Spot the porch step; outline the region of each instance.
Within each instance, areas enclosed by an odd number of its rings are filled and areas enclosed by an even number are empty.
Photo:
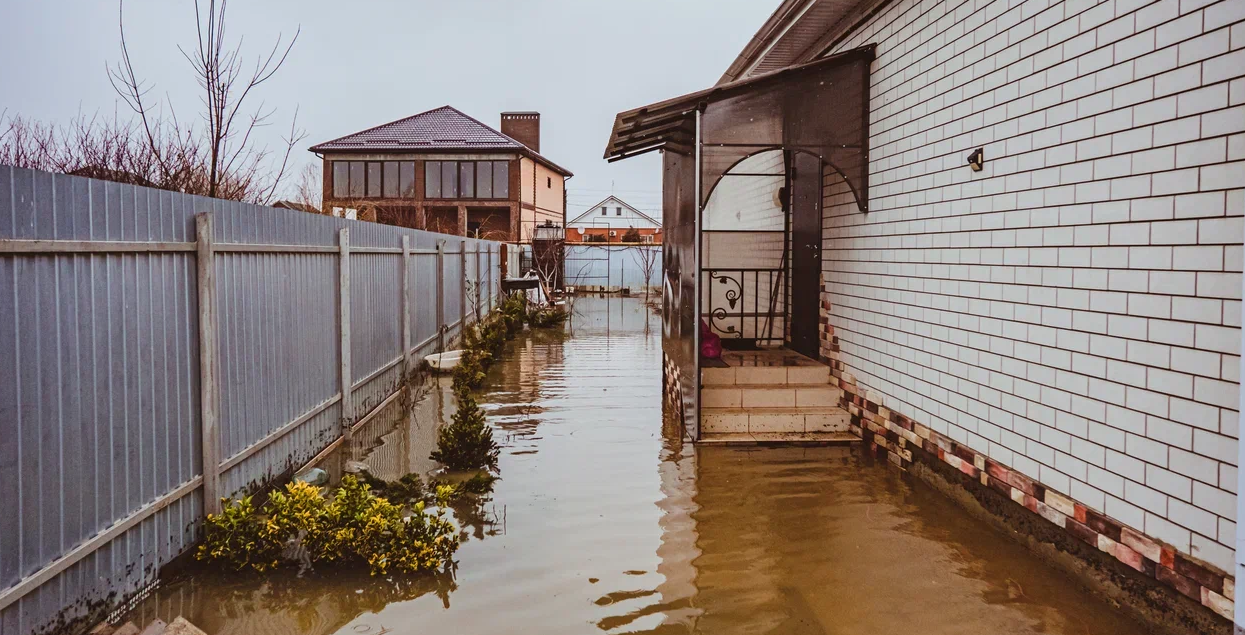
[[[710,367],[701,369],[702,386],[753,385],[810,385],[814,384],[827,385],[830,380],[830,367],[818,364],[805,366],[749,366],[718,368]]]
[[[840,445],[846,445],[862,441],[859,437],[849,432],[782,433],[744,433],[703,433],[697,443],[704,445],[744,446],[773,445],[815,446]]]
[[[707,385],[701,390],[701,408],[816,407],[831,407],[839,405],[843,390],[826,383],[816,384],[757,384]]]
[[[749,434],[847,432],[851,416],[841,408],[807,406],[803,407],[702,407],[700,421],[702,435],[714,433],[745,433]]]

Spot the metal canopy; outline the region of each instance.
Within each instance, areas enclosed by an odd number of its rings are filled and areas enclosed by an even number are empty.
[[[699,91],[618,114],[603,158],[615,161],[660,149],[691,156],[697,144],[693,114],[699,110],[703,115],[700,143],[701,206],[705,203],[721,176],[741,159],[766,149],[779,148],[816,154],[843,176],[854,193],[861,210],[867,210],[867,163],[869,66],[874,57],[874,46],[870,45],[802,64]]]

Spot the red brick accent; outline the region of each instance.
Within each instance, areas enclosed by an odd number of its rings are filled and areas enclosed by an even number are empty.
[[[961,478],[972,479],[1002,494],[1060,528],[1076,539],[1112,556],[1122,564],[1194,600],[1219,615],[1231,619],[1236,584],[1232,577],[1210,565],[1199,562],[1164,543],[1105,515],[993,460],[865,397],[842,362],[831,358],[830,363],[837,385],[844,391],[841,406],[851,414],[851,429],[876,453],[886,452],[889,462],[905,469],[915,461],[929,462],[935,460],[947,464],[963,474]]]

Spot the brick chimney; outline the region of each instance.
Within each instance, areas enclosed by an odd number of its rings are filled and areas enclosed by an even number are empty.
[[[540,152],[540,112],[502,112],[501,117],[501,132],[525,145],[536,152]]]

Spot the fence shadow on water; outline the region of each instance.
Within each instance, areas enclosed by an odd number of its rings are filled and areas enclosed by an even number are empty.
[[[0,363],[0,498],[9,513],[0,516],[0,635],[52,630],[103,613],[154,581],[160,567],[195,544],[203,516],[218,505],[218,498],[252,491],[285,475],[348,436],[351,425],[391,396],[407,370],[495,305],[500,295],[500,244],[0,165]]]

